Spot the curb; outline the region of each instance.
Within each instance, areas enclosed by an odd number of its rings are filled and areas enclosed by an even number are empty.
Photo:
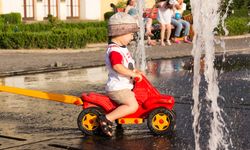
[[[5,72],[0,73],[0,78],[14,76],[26,75],[31,74],[44,73],[60,71],[71,70],[87,68],[89,68],[103,66],[106,64],[96,64],[94,65],[78,66],[69,66],[53,67],[48,67],[35,69],[25,70],[19,70],[15,71]]]
[[[105,50],[107,46],[107,43],[98,43],[96,44],[90,44],[85,47],[86,48],[80,49],[0,49],[0,53],[6,53],[4,52],[9,53],[49,53],[47,54],[52,53],[76,53],[83,52],[100,51]]]
[[[244,35],[230,36],[225,36],[219,37],[217,38],[221,38],[223,40],[238,39],[247,38],[250,38],[250,34],[246,34]]]

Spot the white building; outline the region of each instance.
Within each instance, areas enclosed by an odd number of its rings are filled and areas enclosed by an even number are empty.
[[[23,20],[32,20],[41,21],[43,20],[50,14],[56,17],[61,20],[73,19],[90,20],[103,20],[104,18],[104,13],[108,11],[112,11],[112,7],[111,9],[110,4],[111,3],[117,4],[116,3],[121,0],[0,0],[0,14],[8,14],[6,13],[16,12],[21,13]],[[147,4],[147,5],[152,6],[153,0],[145,0]],[[122,0],[125,1],[127,0]]]
[[[4,14],[13,12],[17,12],[21,13],[23,20],[39,20],[37,21],[43,20],[49,15],[47,14],[51,14],[61,20],[72,19],[72,18],[88,20],[100,20],[102,19],[101,12],[101,5],[100,0],[0,0],[0,14]]]
[[[34,20],[41,21],[43,20],[50,14],[56,17],[61,20],[73,19],[90,20],[103,20],[104,18],[104,13],[108,11],[112,11],[112,8],[110,7],[110,3],[114,3],[115,5],[118,1],[122,1],[126,2],[126,0],[0,0],[0,14],[8,14],[6,13],[16,12],[21,13],[23,20]],[[151,7],[154,2],[154,0],[145,0],[146,6]]]

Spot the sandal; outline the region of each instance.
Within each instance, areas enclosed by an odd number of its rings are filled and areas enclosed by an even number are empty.
[[[184,43],[192,44],[192,42],[186,39],[185,38]]]
[[[112,129],[113,123],[107,119],[105,115],[101,115],[100,117],[99,115],[99,123],[103,133],[107,136],[112,137],[112,134],[113,130]]]
[[[179,44],[180,44],[180,41],[178,40],[174,40],[174,43]]]

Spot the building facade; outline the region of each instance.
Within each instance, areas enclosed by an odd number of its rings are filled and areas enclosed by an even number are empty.
[[[103,20],[104,18],[104,13],[108,11],[112,11],[112,8],[110,7],[110,3],[112,3],[116,4],[119,0],[0,0],[0,14],[4,14],[13,12],[17,12],[21,14],[23,20],[31,20],[40,21],[45,20],[49,13],[50,14],[57,18],[61,20],[73,19],[88,20]],[[146,5],[146,7],[151,7],[154,1],[155,0],[147,0]]]

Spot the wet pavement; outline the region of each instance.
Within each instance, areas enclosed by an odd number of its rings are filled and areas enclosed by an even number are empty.
[[[48,72],[62,70],[77,69],[89,67],[104,66],[104,57],[107,44],[104,43],[100,44],[88,45],[85,49],[66,50],[60,49],[53,49],[49,50],[45,49],[31,50],[0,50],[0,77],[4,77],[8,76],[30,74],[35,73]],[[182,44],[174,44],[174,43],[170,46],[158,46],[160,45],[150,47],[146,46],[146,59],[149,60],[162,59],[175,58],[187,56],[191,56],[192,44],[180,43]],[[220,42],[217,38],[216,43],[216,53],[224,53],[228,54],[240,52],[250,52],[250,34],[240,36],[224,37],[225,51],[223,48],[223,42]]]
[[[74,105],[66,104],[6,93],[0,93],[0,149],[74,149],[79,150],[83,149],[92,150],[104,149],[111,150],[132,150],[130,149],[145,150],[194,149],[194,139],[192,125],[193,119],[191,114],[191,110],[193,102],[192,97],[192,82],[193,78],[191,58],[186,57],[177,59],[161,59],[148,62],[148,69],[147,76],[156,88],[163,94],[169,94],[174,96],[176,101],[175,108],[177,115],[176,131],[173,135],[163,136],[154,136],[148,129],[146,123],[139,125],[123,125],[123,130],[116,130],[114,137],[110,139],[100,136],[84,136],[78,129],[76,121],[79,113],[81,112],[82,108]],[[219,104],[224,110],[224,119],[229,130],[229,136],[232,142],[230,149],[241,150],[250,149],[250,63],[250,53],[239,54],[226,56],[226,61],[222,63],[222,57],[218,55],[215,66],[219,69],[219,81],[220,93]],[[82,92],[86,92],[93,91],[103,93],[107,74],[105,67],[96,67],[92,68],[30,75],[0,78],[0,83],[6,85],[31,89],[35,89],[49,92],[66,94],[80,96]],[[201,90],[202,107],[201,120],[201,149],[207,149],[210,128],[209,123],[210,116],[206,109],[209,105],[209,101],[204,98],[205,94],[206,86],[204,77],[202,75]]]

